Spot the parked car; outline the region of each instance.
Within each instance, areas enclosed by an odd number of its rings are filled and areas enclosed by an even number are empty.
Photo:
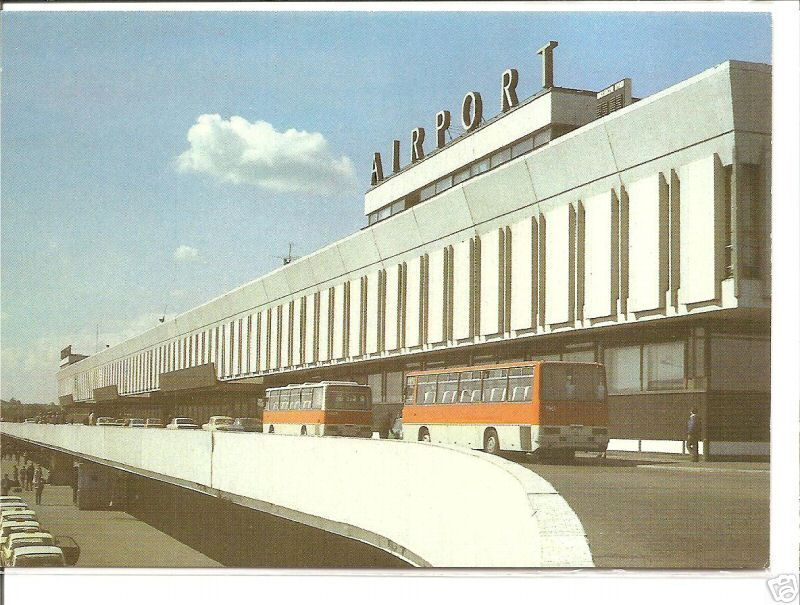
[[[27,504],[22,497],[18,496],[9,495],[0,496],[0,509],[6,506],[14,504],[18,504],[22,505],[26,508],[28,507]]]
[[[27,503],[21,502],[10,502],[6,503],[0,504],[0,511],[4,512],[13,510],[15,511],[24,510],[28,510],[30,509]]]
[[[164,424],[160,419],[156,418],[148,418],[145,422],[145,428],[164,428]]]
[[[100,417],[96,419],[95,424],[97,426],[116,426],[116,420],[110,417]]]
[[[0,523],[7,521],[38,521],[37,516],[35,511],[28,509],[12,509],[10,510],[3,510],[0,514]]]
[[[177,417],[172,419],[172,421],[164,428],[173,430],[180,429],[198,429],[200,428],[195,422],[192,418],[184,417]]]
[[[256,418],[236,418],[231,425],[220,429],[229,432],[263,432],[263,425],[262,421]]]
[[[132,418],[127,421],[127,426],[131,428],[144,428],[145,426],[145,420],[140,418]]]
[[[8,564],[12,567],[61,567],[65,566],[65,558],[62,550],[55,546],[27,546],[14,549]]]
[[[5,545],[0,550],[0,561],[4,564],[10,562],[13,549],[24,546],[51,546],[55,545],[55,539],[49,532],[20,532],[18,533],[13,533],[9,535]]]
[[[35,418],[26,418],[24,421],[24,423],[37,423],[37,419]]]
[[[8,521],[0,524],[0,549],[4,544],[5,546],[8,536],[13,533],[26,532],[35,532],[40,531],[40,524],[36,521]]]
[[[63,551],[66,566],[73,566],[77,564],[80,554],[80,547],[70,536],[55,536],[55,546],[58,546]]]
[[[220,430],[229,427],[234,424],[234,418],[227,416],[213,416],[209,418],[209,422],[202,425],[202,429],[211,431]]]

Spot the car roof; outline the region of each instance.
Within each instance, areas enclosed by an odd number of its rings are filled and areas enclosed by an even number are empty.
[[[4,504],[2,503],[20,502],[24,503],[24,501],[22,497],[18,496],[4,495],[5,496],[0,496],[0,505]]]
[[[26,527],[30,527],[35,526],[39,526],[39,523],[36,521],[17,521],[7,520],[2,522],[0,526],[4,527],[8,526],[17,525]]]
[[[54,539],[53,535],[48,532],[40,531],[42,532],[16,532],[12,533],[8,536],[9,542],[13,540],[21,539],[36,538],[49,538]]]
[[[31,546],[25,546],[14,549],[15,556],[24,555],[49,554],[54,554],[63,555],[62,549],[56,546],[36,545]]]
[[[20,514],[37,514],[34,510],[24,508],[22,509],[18,509],[8,509],[0,511],[0,517],[4,518],[8,516]]]

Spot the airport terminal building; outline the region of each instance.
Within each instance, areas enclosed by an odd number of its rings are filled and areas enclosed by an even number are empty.
[[[635,100],[627,79],[598,92],[555,87],[546,72],[542,90],[525,100],[515,98],[516,71],[503,73],[502,104],[496,116],[483,120],[481,96],[468,92],[461,113],[464,133],[447,142],[443,134],[451,116],[441,111],[427,143],[420,128],[411,135],[411,163],[400,167],[398,144],[385,172],[380,156],[373,159],[372,185],[365,195],[365,228],[122,343],[85,358],[67,353],[58,374],[59,401],[68,408],[98,415],[191,416],[199,420],[214,414],[258,415],[257,402],[266,387],[315,380],[354,380],[371,385],[376,403],[400,404],[406,371],[530,359],[601,360],[607,367],[611,449],[682,452],[688,411],[696,405],[703,419],[705,452],[712,456],[769,455],[770,375],[771,67],[730,60],[652,96]]]

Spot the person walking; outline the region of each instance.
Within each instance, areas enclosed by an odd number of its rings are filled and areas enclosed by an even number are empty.
[[[70,479],[70,485],[72,489],[72,498],[73,504],[77,504],[78,498],[79,474],[79,467],[77,464],[73,464],[72,471]]]
[[[35,493],[35,504],[41,504],[42,495],[44,488],[44,479],[41,466],[37,466],[34,472],[33,479],[33,486]]]
[[[13,470],[13,486],[16,487],[21,487],[20,478],[20,474],[17,465],[14,465]]]
[[[687,449],[691,452],[693,462],[698,462],[699,458],[699,443],[701,439],[702,430],[701,421],[697,413],[697,408],[692,408],[687,425]]]
[[[0,495],[5,496],[9,495],[10,489],[10,480],[8,474],[4,474],[0,483]]]
[[[31,491],[33,488],[33,478],[35,473],[33,463],[32,461],[28,461],[27,467],[25,469],[25,485],[24,489],[27,491]]]

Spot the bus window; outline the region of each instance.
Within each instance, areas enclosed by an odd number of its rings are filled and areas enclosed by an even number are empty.
[[[550,364],[543,364],[542,369],[542,399],[547,400],[605,401],[605,387],[602,367],[594,365]]]
[[[454,403],[458,397],[458,389],[459,373],[453,373],[451,374],[439,374],[436,399],[436,403]]]
[[[496,370],[484,370],[483,395],[482,400],[485,402],[504,402],[507,397],[508,369],[498,369]]]
[[[435,402],[436,394],[436,387],[437,377],[434,373],[430,375],[423,375],[419,377],[416,400],[417,405],[432,404]]]
[[[280,393],[279,410],[289,410],[289,390],[281,390]]]
[[[350,388],[329,387],[328,392],[326,406],[328,410],[353,410],[366,411],[371,409],[371,402],[368,390],[363,388],[356,389]]]
[[[309,388],[303,388],[301,392],[301,408],[304,410],[312,409],[312,403],[313,389]]]
[[[533,367],[522,367],[520,368],[511,368],[509,373],[508,400],[516,402],[532,402]]]
[[[415,388],[417,384],[417,376],[408,376],[406,379],[404,395],[404,405],[410,405],[414,403]]]
[[[313,387],[312,404],[312,408],[320,411],[323,407],[323,387]]]
[[[458,401],[461,403],[475,403],[480,402],[482,397],[481,378],[481,371],[467,371],[461,373],[460,380],[460,391]]]
[[[301,389],[292,389],[290,393],[290,409],[295,410],[300,409],[301,393]]]

